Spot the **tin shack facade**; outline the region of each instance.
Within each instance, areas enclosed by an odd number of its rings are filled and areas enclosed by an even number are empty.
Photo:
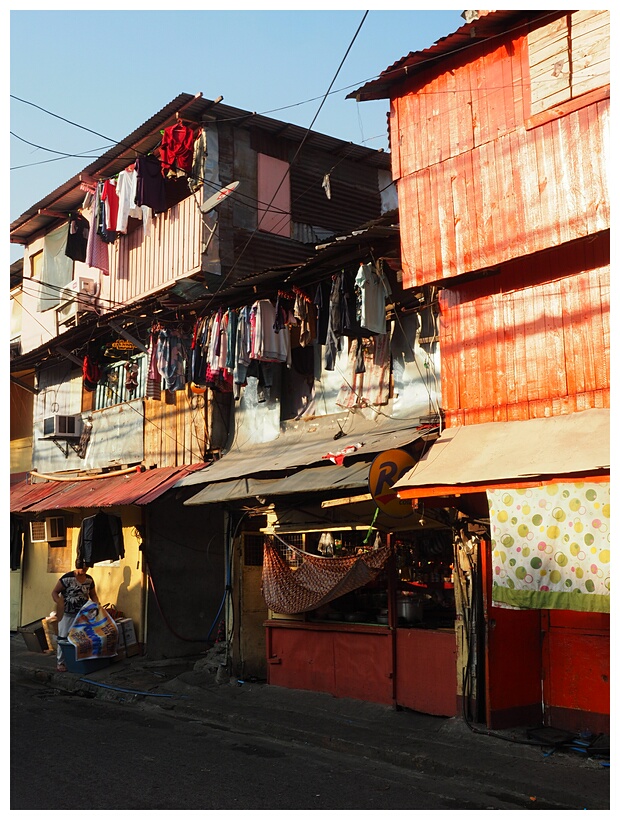
[[[470,533],[457,566],[468,566],[478,612],[476,628],[462,631],[468,661],[459,680],[459,696],[468,711],[492,727],[541,722],[570,730],[609,731],[609,611],[610,607],[609,456],[610,357],[609,316],[609,13],[605,11],[469,12],[468,23],[424,52],[408,54],[351,96],[361,100],[389,98],[393,175],[399,194],[404,285],[414,289],[431,285],[438,289],[442,395],[445,429],[419,463],[395,484],[399,497],[421,508],[451,509],[486,521],[484,530]]]

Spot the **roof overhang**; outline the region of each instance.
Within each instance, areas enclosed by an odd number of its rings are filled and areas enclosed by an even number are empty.
[[[38,513],[65,509],[101,508],[132,505],[143,506],[157,499],[173,487],[180,478],[203,466],[202,463],[190,466],[157,468],[129,474],[95,478],[82,477],[71,480],[52,480],[36,483],[19,482],[10,486],[10,511],[14,513]]]
[[[516,35],[521,31],[527,31],[530,21],[540,17],[562,14],[557,11],[492,10],[476,12],[480,16],[460,27],[454,32],[438,40],[432,47],[416,52],[411,52],[387,68],[375,79],[347,95],[347,99],[355,99],[359,101],[390,99],[394,92],[394,87],[425,70],[432,69],[448,57],[462,53],[465,60],[473,45],[493,40],[514,30]]]
[[[520,487],[554,482],[559,480],[608,479],[610,467],[610,409],[598,408],[574,413],[523,421],[497,422],[461,426],[445,429],[424,456],[393,487],[401,498],[416,498],[458,495],[504,486]]]
[[[229,481],[223,481],[210,484],[184,503],[188,506],[235,501],[250,498],[263,499],[290,494],[320,492],[331,490],[337,491],[358,489],[367,486],[370,462],[362,461],[347,466],[341,465],[327,464],[316,467],[303,469],[288,476],[263,479],[244,477]]]
[[[354,446],[340,460],[345,467],[359,460],[386,450],[404,447],[429,433],[429,429],[436,429],[433,425],[412,426],[410,422],[379,417],[381,421],[372,421],[353,414],[347,422],[346,435],[342,434],[341,426],[336,417],[327,417],[305,421],[301,420],[290,425],[273,441],[255,445],[249,442],[244,446],[235,446],[218,461],[181,479],[175,486],[181,487],[222,482],[236,482],[240,479],[255,478],[282,478],[300,469],[316,465],[337,463],[330,460],[330,455],[337,456],[347,448]],[[236,494],[243,485],[237,484]],[[254,494],[248,491],[248,497]]]

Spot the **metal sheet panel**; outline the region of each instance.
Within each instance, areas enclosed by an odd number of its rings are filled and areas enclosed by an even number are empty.
[[[409,426],[403,421],[383,420],[379,422],[370,421],[360,415],[350,415],[347,419],[347,434],[335,440],[334,436],[342,432],[337,419],[333,417],[298,422],[292,425],[274,441],[256,445],[248,441],[245,447],[237,447],[209,466],[177,482],[178,487],[236,479],[241,477],[288,470],[328,461],[328,454],[336,454],[348,446],[358,444],[363,445],[351,453],[361,456],[407,445],[422,436],[428,429]]]
[[[160,468],[137,473],[111,477],[67,482],[63,481],[56,481],[34,486],[48,487],[48,494],[42,498],[38,496],[21,511],[34,512],[41,512],[60,509],[106,507],[130,505],[134,504],[142,506],[152,502],[175,485],[177,480],[192,471],[201,468],[201,463],[191,466]]]
[[[456,427],[445,430],[415,467],[394,484],[395,489],[409,489],[418,487],[449,486],[545,476],[555,476],[606,469],[610,467],[610,411],[602,408],[552,417],[510,422],[494,422]]]
[[[51,496],[58,492],[61,488],[62,482],[46,482],[33,484],[23,481],[11,485],[10,490],[10,512],[15,513],[22,513],[26,511],[35,503],[45,503],[51,500]]]

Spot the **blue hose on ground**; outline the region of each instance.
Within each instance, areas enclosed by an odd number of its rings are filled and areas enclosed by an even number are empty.
[[[176,695],[165,693],[155,693],[136,690],[113,686],[105,683],[92,681],[85,678],[79,678],[80,681],[104,688],[129,694],[133,694],[157,697],[173,697]]]

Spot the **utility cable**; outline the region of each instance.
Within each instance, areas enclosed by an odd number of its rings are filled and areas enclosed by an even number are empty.
[[[366,11],[354,35],[340,64],[320,105],[294,155],[281,181],[274,192],[269,203],[265,209],[265,213],[269,210],[272,204],[285,181],[290,175],[291,168],[295,163],[310,134],[312,128],[343,65],[355,41],[368,14],[368,11]],[[236,268],[240,259],[242,258],[250,243],[258,231],[264,215],[263,215],[233,263],[230,269],[209,301],[207,307],[211,304],[217,293],[221,290]]]

